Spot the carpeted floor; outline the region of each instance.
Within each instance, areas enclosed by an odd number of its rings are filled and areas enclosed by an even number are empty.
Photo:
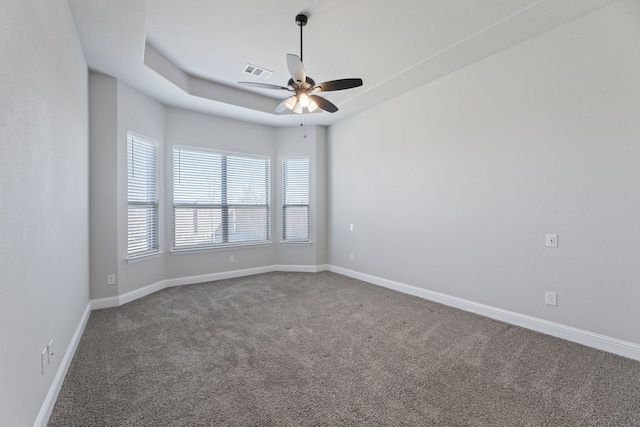
[[[92,312],[51,417],[48,426],[303,426],[307,425],[524,426],[640,426],[640,363],[328,272],[318,273],[275,273],[167,289],[120,307]]]

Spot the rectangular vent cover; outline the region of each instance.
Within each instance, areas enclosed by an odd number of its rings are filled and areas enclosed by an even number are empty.
[[[273,72],[273,71],[268,70],[251,64],[247,64],[245,67],[244,72],[256,76],[260,77],[264,79],[267,79],[272,76]]]

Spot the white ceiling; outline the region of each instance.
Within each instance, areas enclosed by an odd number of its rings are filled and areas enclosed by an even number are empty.
[[[213,0],[69,0],[89,67],[93,70],[111,75],[166,104],[231,118],[278,126],[298,125],[301,118],[297,114],[275,115],[272,109],[289,94],[284,91],[253,89],[238,85],[237,81],[251,81],[285,86],[289,78],[285,60],[286,53],[299,54],[299,29],[294,16],[304,11],[310,18],[304,29],[304,62],[307,74],[317,82],[342,78],[362,78],[365,84],[359,88],[322,94],[341,109],[333,114],[325,112],[305,115],[306,124],[330,124],[429,82],[616,1],[612,0]],[[275,72],[270,79],[266,80],[242,72],[247,62]]]

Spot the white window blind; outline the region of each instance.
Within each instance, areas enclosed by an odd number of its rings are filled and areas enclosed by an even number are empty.
[[[304,158],[287,158],[283,159],[283,242],[309,242],[309,217],[310,213],[309,208],[309,160],[307,156]]]
[[[129,132],[127,136],[127,185],[128,207],[128,258],[151,254],[159,251],[158,238],[158,202],[157,179],[157,143]]]
[[[228,154],[182,147],[173,147],[173,199],[174,221],[174,249],[197,249],[256,244],[269,242],[269,189],[270,163],[268,158]]]

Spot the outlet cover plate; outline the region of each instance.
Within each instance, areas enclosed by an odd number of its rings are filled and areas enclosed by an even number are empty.
[[[557,295],[555,292],[551,292],[547,291],[546,293],[545,291],[545,304],[553,306],[557,306]]]

